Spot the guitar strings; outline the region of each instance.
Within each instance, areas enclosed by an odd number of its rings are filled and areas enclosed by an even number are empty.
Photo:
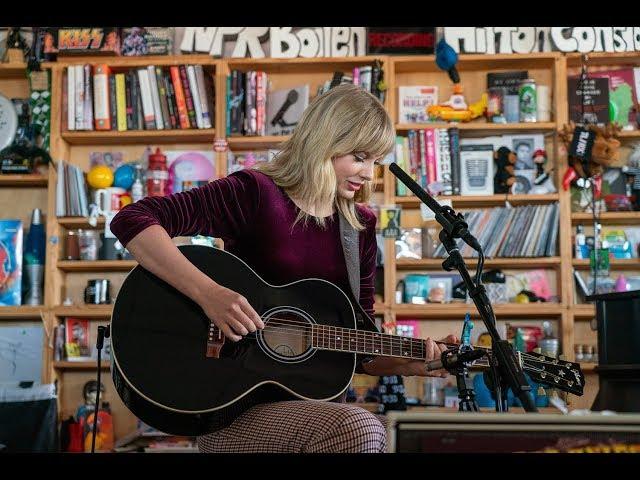
[[[402,343],[402,339],[411,337],[404,337],[394,336],[387,334],[378,334],[371,332],[360,331],[343,327],[319,325],[319,326],[331,328],[344,328],[350,336],[354,332],[358,335],[365,335],[365,341],[368,333],[369,338],[376,334],[379,338],[371,339],[377,341],[381,341],[381,346],[397,346],[392,342],[398,342]],[[277,322],[268,322],[269,324],[295,326],[305,330],[313,329],[309,322],[292,319],[286,319],[275,317],[269,317],[269,320],[277,320]],[[558,364],[547,360],[543,360],[536,356],[524,352],[520,352],[521,356],[543,364],[552,365]],[[420,339],[415,339],[411,338],[411,342],[414,346],[419,347],[425,343]],[[446,342],[435,341],[436,344],[443,344],[452,347],[458,346],[458,344],[450,344]],[[483,349],[487,351],[491,351],[489,347],[473,346],[477,349]],[[320,332],[319,335],[333,334],[338,332]],[[571,366],[571,362],[561,360],[567,363]]]
[[[410,338],[406,337],[393,336],[388,334],[376,334],[372,332],[361,331],[350,329],[346,329],[348,334],[355,332],[358,339],[362,339],[366,341],[374,335],[379,337],[372,340],[372,345],[381,341],[381,347],[398,347],[392,342],[403,342],[399,339]],[[278,320],[278,322],[268,322],[268,324],[294,326],[300,330],[308,330],[312,328],[307,322],[290,319],[283,319],[275,317],[270,317],[270,320]],[[519,352],[523,357],[539,363],[550,365],[558,365],[558,363],[551,362],[546,360],[542,360],[538,357],[524,352]],[[417,347],[424,348],[424,341],[421,339],[411,339],[413,346]],[[338,332],[333,332],[319,331],[318,335],[333,335]],[[442,342],[436,341],[435,343],[455,347],[459,344],[450,344],[446,342]],[[485,349],[487,352],[492,350],[487,347],[476,346],[475,349]],[[569,364],[565,366],[572,367],[571,362],[563,361]],[[329,328],[344,328],[342,327],[325,326]],[[366,337],[369,333],[369,338]]]

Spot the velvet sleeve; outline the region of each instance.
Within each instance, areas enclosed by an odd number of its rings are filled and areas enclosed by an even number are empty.
[[[260,204],[260,185],[256,173],[249,170],[243,170],[213,181],[204,186],[162,197],[147,197],[125,207],[116,214],[110,226],[112,232],[124,246],[141,231],[152,225],[161,225],[171,237],[181,236],[206,235],[221,238],[226,242],[240,237],[250,229],[256,217]]]

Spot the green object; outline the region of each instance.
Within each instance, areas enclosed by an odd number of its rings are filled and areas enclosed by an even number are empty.
[[[609,248],[599,248],[598,251],[598,258],[597,269],[598,275],[608,275],[610,266],[609,257]],[[592,249],[590,253],[590,268],[593,276],[596,269],[595,249]]]
[[[623,83],[610,93],[610,119],[611,123],[616,123],[623,127],[629,124],[629,113],[633,105],[632,90],[630,85],[626,83]]]
[[[48,152],[50,144],[51,112],[51,96],[50,73],[47,69],[42,71],[29,71],[28,73],[30,88],[29,104],[32,113],[32,117],[31,121],[35,128],[37,136],[34,140],[37,146]]]

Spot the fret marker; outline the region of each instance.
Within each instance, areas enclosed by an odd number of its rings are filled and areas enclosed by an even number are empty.
[[[376,349],[375,352],[378,353],[378,349]]]
[[[340,340],[340,337],[337,337],[337,340]]]
[[[408,355],[408,352],[405,351],[404,354],[405,356]]]

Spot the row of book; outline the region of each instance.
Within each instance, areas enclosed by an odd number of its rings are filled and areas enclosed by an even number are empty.
[[[226,80],[226,112],[227,136],[243,136],[290,135],[300,120],[304,111],[309,104],[310,88],[308,84],[279,89],[272,88],[268,74],[263,71],[248,71],[232,70]],[[377,64],[359,67],[355,67],[351,73],[335,72],[332,77],[318,87],[317,94],[322,94],[332,87],[343,84],[355,84],[377,96],[380,100],[384,101],[384,92],[378,88],[383,75],[382,68]]]
[[[89,216],[89,211],[87,191],[87,187],[82,169],[69,163],[62,161],[58,161],[57,183],[56,184],[56,216],[60,217],[69,216]]]
[[[462,194],[460,182],[459,133],[458,128],[429,128],[431,129],[409,130],[407,136],[397,136],[395,152],[396,163],[406,171],[417,182],[425,189],[430,185],[432,193],[447,195],[458,195]],[[411,194],[405,185],[397,180],[396,185],[396,196],[404,196]]]
[[[340,71],[334,72],[332,79],[326,81],[322,84],[318,86],[317,95],[327,92],[332,87],[343,84],[353,84],[358,85],[366,91],[370,92],[382,102],[384,102],[385,90],[380,88],[383,81],[384,72],[379,61],[375,61],[373,65],[366,65],[353,68],[351,74]]]
[[[90,334],[89,320],[85,319],[66,317],[65,321],[54,327],[54,361],[94,361],[97,357],[97,350],[91,345]],[[102,354],[108,358],[110,354],[110,343],[109,338],[105,338],[104,349]]]
[[[152,66],[130,69],[125,72],[113,72],[107,64],[68,66],[63,86],[68,130],[110,130],[114,131],[180,129],[209,129],[213,127],[214,107],[214,85],[212,77],[205,72],[202,65],[177,65],[168,67]]]
[[[502,207],[479,210],[473,210],[465,213],[465,221],[469,224],[469,229],[482,245],[487,258],[539,257],[554,256],[558,255],[557,236],[558,238],[559,204],[557,202],[546,205],[528,205],[514,208]],[[470,247],[459,240],[458,245],[463,257],[477,257],[477,252],[473,251]],[[441,258],[445,256],[446,252],[442,244],[435,249],[434,258]]]

